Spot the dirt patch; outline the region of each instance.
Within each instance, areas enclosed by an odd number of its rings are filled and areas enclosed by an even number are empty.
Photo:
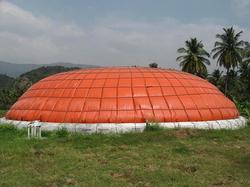
[[[131,178],[132,174],[130,172],[122,173],[117,173],[111,172],[110,174],[113,178],[118,179],[122,179],[127,180]]]
[[[68,185],[76,185],[78,183],[75,179],[71,178],[66,178],[65,183]]]
[[[98,159],[98,162],[103,165],[105,165],[109,163],[109,161],[105,159]]]
[[[145,170],[153,172],[154,171],[158,170],[158,167],[155,165],[150,164],[148,165],[143,166],[145,167]]]
[[[187,129],[181,129],[177,130],[173,132],[175,137],[180,138],[186,138],[194,135],[195,134],[193,130]]]
[[[127,171],[125,172],[111,172],[110,175],[114,180],[120,180],[128,182],[128,186],[151,186],[149,182],[144,182],[141,177],[138,177],[134,176],[133,172],[131,171]]]
[[[32,147],[31,152],[36,158],[40,159],[45,156],[49,156],[52,157],[56,154],[55,153],[49,150],[37,149],[33,149]]]
[[[184,171],[186,173],[194,173],[198,170],[197,166],[193,165],[180,165],[178,168],[182,171]]]
[[[212,185],[217,186],[227,186],[231,183],[227,181],[217,181],[213,183],[212,184]]]

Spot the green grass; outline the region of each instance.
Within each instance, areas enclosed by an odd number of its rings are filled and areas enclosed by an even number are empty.
[[[98,134],[88,135],[65,133],[64,131],[43,133],[44,139],[32,139],[30,140],[26,138],[26,131],[22,130],[18,130],[10,126],[0,126],[0,186],[114,186],[250,186],[250,123],[246,128],[235,130],[228,130],[214,131],[178,129],[168,130],[149,131],[143,133],[113,134],[106,135]]]

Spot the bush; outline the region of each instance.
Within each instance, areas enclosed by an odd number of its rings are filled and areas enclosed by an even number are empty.
[[[248,118],[250,118],[250,103],[247,103],[247,105],[246,103],[240,111],[242,115]]]
[[[6,110],[1,110],[0,108],[0,118],[4,117],[6,112]]]
[[[236,106],[240,112],[240,114],[248,118],[250,118],[250,102],[238,102],[234,97],[233,100]]]
[[[150,63],[149,66],[151,68],[158,68],[158,64],[154,62],[152,63]]]
[[[146,122],[146,126],[144,130],[145,131],[158,131],[164,129],[161,127],[160,126],[158,122],[148,122],[150,121]]]
[[[68,137],[69,133],[66,128],[62,128],[56,131],[56,136],[60,138]]]

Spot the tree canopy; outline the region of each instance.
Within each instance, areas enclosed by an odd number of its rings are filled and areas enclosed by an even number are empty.
[[[192,38],[189,40],[185,41],[185,47],[180,48],[176,51],[181,54],[183,54],[175,59],[180,62],[180,66],[182,67],[182,71],[188,72],[199,76],[204,77],[207,73],[207,69],[206,65],[210,65],[210,61],[209,61],[208,57],[210,57],[209,53],[204,49],[204,46],[201,41],[198,42],[197,38]]]

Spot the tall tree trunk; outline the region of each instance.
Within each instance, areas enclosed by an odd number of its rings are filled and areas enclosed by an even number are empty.
[[[227,95],[228,83],[229,73],[229,69],[227,69],[226,75],[225,86],[225,90],[224,90],[226,97]]]

